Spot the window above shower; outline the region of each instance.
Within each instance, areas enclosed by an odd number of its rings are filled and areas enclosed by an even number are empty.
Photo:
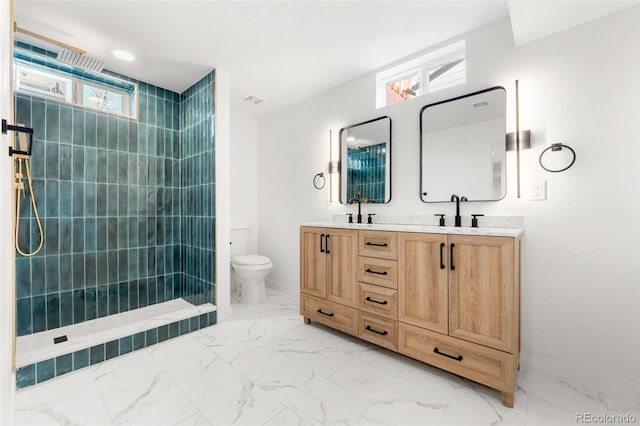
[[[14,49],[14,91],[93,109],[103,112],[137,119],[137,97],[138,89],[137,84],[106,74],[93,72],[66,64],[57,60],[44,52],[30,50],[28,45],[21,43]]]

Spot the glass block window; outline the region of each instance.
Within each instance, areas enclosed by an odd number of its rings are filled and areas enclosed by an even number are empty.
[[[380,71],[376,75],[376,108],[380,108],[407,100],[419,96],[461,84],[466,81],[466,52],[465,41],[463,40]]]

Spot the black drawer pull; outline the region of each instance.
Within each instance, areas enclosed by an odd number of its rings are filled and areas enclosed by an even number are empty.
[[[366,328],[366,330],[373,332],[380,335],[385,336],[389,333],[386,331],[381,332],[374,329],[371,326],[367,325]]]
[[[462,355],[458,355],[457,357],[441,352],[439,350],[436,346],[433,351],[435,353],[449,358],[453,359],[457,361],[461,361],[463,360],[463,356]]]
[[[375,271],[368,268],[364,271],[367,273],[371,273],[381,275],[388,275],[388,272],[384,271],[384,272]]]
[[[323,309],[319,308],[317,311],[317,313],[319,313],[329,317],[333,317],[334,315],[334,313],[327,313],[321,310]]]
[[[329,248],[330,250],[329,244],[330,240],[330,236],[328,233],[325,238],[325,251],[328,255],[330,252]]]
[[[386,305],[389,303],[386,300],[381,302],[371,298],[368,295],[365,300],[371,302],[376,303],[382,305]]]
[[[367,242],[364,244],[369,246],[384,247],[388,247],[388,244],[386,243],[379,244],[381,243],[379,243]]]
[[[445,243],[441,243],[440,246],[440,269],[445,269],[443,252],[445,245]]]
[[[322,253],[326,252],[325,251],[323,247],[323,242],[325,235],[326,234],[321,234],[320,239],[320,252]]]

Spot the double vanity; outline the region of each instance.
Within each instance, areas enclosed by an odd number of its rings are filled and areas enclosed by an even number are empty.
[[[521,229],[499,228],[471,228],[384,224],[371,225],[331,222],[310,224],[300,227],[300,312],[307,324],[314,321],[359,338],[501,391],[504,406],[513,407],[520,348],[520,245]]]

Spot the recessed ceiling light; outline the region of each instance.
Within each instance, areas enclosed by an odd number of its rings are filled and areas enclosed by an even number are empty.
[[[122,50],[114,50],[113,52],[114,56],[118,57],[120,59],[127,61],[131,61],[135,60],[135,56],[132,54],[126,51]]]

